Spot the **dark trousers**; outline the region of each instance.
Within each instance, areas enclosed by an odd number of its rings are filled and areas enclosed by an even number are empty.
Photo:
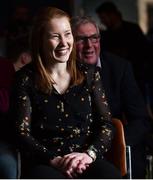
[[[108,162],[104,160],[96,160],[95,162],[91,164],[89,168],[81,175],[80,175],[76,178],[83,179],[120,179],[121,177],[121,175],[118,169]],[[66,178],[61,172],[54,168],[50,166],[44,165],[36,165],[32,167],[31,168],[25,178],[24,176],[23,178],[38,179],[64,179]]]

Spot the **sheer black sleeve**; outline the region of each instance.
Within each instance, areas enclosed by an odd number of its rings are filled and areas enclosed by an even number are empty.
[[[15,83],[13,88],[13,92],[11,97],[12,101],[11,103],[13,111],[12,115],[15,120],[16,124],[16,128],[18,143],[19,144],[21,149],[24,153],[28,152],[29,153],[34,157],[40,160],[40,161],[48,164],[50,158],[53,158],[53,154],[49,151],[48,152],[47,148],[42,145],[32,136],[31,127],[31,120],[32,108],[31,104],[32,104],[30,96],[31,92],[33,89],[34,84],[32,80],[32,73],[29,69],[28,71],[19,73],[17,74]]]
[[[107,152],[111,145],[111,143],[113,136],[113,128],[110,110],[106,99],[105,94],[100,75],[99,68],[95,67],[93,72],[93,67],[92,70],[88,69],[87,74],[88,83],[90,87],[91,91],[91,97],[93,105],[92,104],[94,111],[95,117],[94,121],[93,136],[92,142],[88,149],[90,149],[94,150],[99,157],[103,156],[104,153]]]

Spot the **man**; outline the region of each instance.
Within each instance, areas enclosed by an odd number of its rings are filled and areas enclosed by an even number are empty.
[[[132,156],[132,166],[133,178],[145,178],[145,171],[146,167],[145,160],[146,162],[145,151],[145,137],[148,130],[148,117],[142,97],[137,85],[129,62],[121,59],[114,55],[102,52],[100,57],[100,35],[98,27],[92,19],[88,17],[77,17],[72,19],[72,28],[76,44],[77,57],[79,61],[87,64],[101,66],[101,75],[106,94],[110,107],[113,117],[123,119],[123,115],[126,119],[125,132],[126,144],[131,146]]]
[[[148,79],[151,75],[152,70],[150,66],[152,67],[152,48],[149,44],[146,37],[142,31],[138,24],[124,20],[122,14],[113,2],[108,1],[103,3],[95,9],[101,23],[106,27],[106,30],[102,30],[101,33],[101,39],[102,43],[101,44],[104,51],[104,49],[108,51],[126,59],[130,61],[133,67],[134,74],[136,78],[137,82],[143,93],[145,96],[145,84]]]

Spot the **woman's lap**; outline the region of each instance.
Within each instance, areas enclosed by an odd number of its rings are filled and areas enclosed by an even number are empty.
[[[121,174],[120,174],[119,170],[110,163],[104,160],[96,160],[83,174],[78,176],[77,178],[82,179],[119,179],[121,178]],[[65,179],[66,177],[58,170],[48,165],[36,165],[32,167],[31,168],[24,178],[28,178],[47,179]]]

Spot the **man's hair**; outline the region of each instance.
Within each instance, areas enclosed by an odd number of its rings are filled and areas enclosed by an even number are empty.
[[[30,52],[29,39],[28,35],[23,36],[12,39],[10,39],[7,45],[7,57],[13,61],[11,62],[16,62],[17,58],[22,54],[20,53],[29,52]]]
[[[104,12],[109,12],[107,13],[112,12],[117,12],[115,13],[119,12],[118,8],[117,7],[113,2],[109,1],[103,3],[95,9],[96,13],[98,14]]]
[[[81,16],[75,16],[77,17],[72,17],[71,20],[71,24],[73,33],[75,36],[75,32],[78,27],[83,24],[91,23],[92,24],[96,27],[98,34],[100,34],[98,24],[89,16],[83,16],[79,17]]]

